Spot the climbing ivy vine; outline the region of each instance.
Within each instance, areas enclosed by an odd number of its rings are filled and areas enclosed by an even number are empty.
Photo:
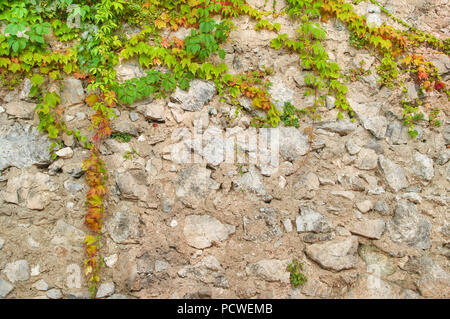
[[[86,200],[86,224],[92,232],[85,240],[86,250],[85,271],[93,297],[101,280],[101,244],[102,226],[106,209],[108,172],[99,150],[103,140],[111,136],[111,122],[115,117],[114,108],[129,105],[147,97],[164,98],[178,87],[187,91],[193,78],[213,81],[220,95],[239,108],[241,97],[250,98],[252,107],[267,113],[265,118],[257,117],[252,124],[256,126],[277,126],[279,122],[298,127],[298,116],[308,115],[314,121],[320,118],[318,107],[324,104],[326,95],[334,95],[339,119],[349,116],[353,121],[354,113],[347,99],[348,89],[345,83],[349,79],[353,81],[363,74],[359,69],[346,74],[336,62],[331,61],[325,48],[326,32],[320,24],[336,18],[348,27],[350,44],[359,49],[366,49],[379,60],[377,70],[380,85],[392,88],[399,86],[405,91],[405,79],[412,79],[425,92],[449,93],[435,66],[415,51],[419,45],[449,55],[450,39],[441,40],[406,23],[395,17],[375,0],[368,1],[378,6],[391,19],[402,26],[402,31],[384,23],[379,27],[368,24],[365,16],[358,15],[353,7],[362,1],[326,0],[287,0],[288,7],[282,12],[276,12],[276,0],[271,11],[264,12],[251,7],[243,0],[53,0],[0,0],[0,79],[5,87],[13,89],[25,78],[29,78],[31,84],[30,97],[38,101],[36,109],[40,120],[39,128],[53,140],[52,149],[61,143],[62,133],[73,134],[91,153],[83,163],[89,189]],[[284,105],[283,112],[277,109],[268,92],[271,83],[267,78],[274,70],[255,71],[232,75],[224,61],[226,55],[223,46],[232,30],[237,28],[232,19],[245,14],[255,21],[255,30],[268,30],[276,33],[269,45],[276,50],[290,50],[298,54],[302,67],[309,71],[304,81],[308,88],[305,95],[313,97],[312,103],[299,110],[290,103]],[[85,101],[94,111],[91,121],[94,134],[90,141],[64,124],[58,85],[67,74],[86,83],[88,94]],[[120,61],[135,58],[146,72],[144,76],[119,83],[116,78],[115,68]],[[402,102],[405,122],[412,137],[416,135],[413,124],[422,118],[417,110],[422,100],[410,101],[405,98]],[[280,33],[282,25],[268,21],[286,13],[297,27],[295,39],[284,33]],[[189,35],[183,39],[162,37],[162,31],[169,29],[176,32],[181,27],[190,29]],[[140,32],[128,38],[121,27],[126,23],[139,28]],[[429,117],[432,124],[439,125],[438,109],[433,108]]]

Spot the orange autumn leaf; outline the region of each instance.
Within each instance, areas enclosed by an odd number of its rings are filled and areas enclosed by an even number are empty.
[[[163,39],[162,37],[161,43],[162,47],[167,48],[170,46],[170,43],[168,39],[164,37]]]
[[[423,80],[428,79],[428,74],[424,68],[423,67],[419,67],[418,70],[418,76],[419,80]]]
[[[74,72],[72,73],[75,78],[82,80],[86,79],[88,76],[88,74],[81,73],[77,72]]]
[[[160,64],[161,66],[161,62],[162,63],[160,59],[156,58],[154,58],[153,61],[153,63],[159,66]]]
[[[95,94],[91,94],[86,97],[86,101],[88,104],[88,105],[92,107],[93,105],[99,101],[99,97]]]
[[[173,35],[172,39],[176,47],[180,49],[184,48],[185,45],[183,40],[180,39],[174,36]]]

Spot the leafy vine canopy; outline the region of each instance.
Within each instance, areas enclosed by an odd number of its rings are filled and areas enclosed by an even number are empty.
[[[436,66],[425,58],[424,52],[450,55],[450,42],[420,30],[393,15],[376,0],[367,0],[382,11],[390,23],[373,23],[366,16],[358,14],[356,7],[362,0],[286,0],[282,9],[274,0],[271,7],[261,0],[258,7],[270,7],[268,11],[260,10],[243,0],[53,0],[0,0],[0,79],[4,88],[12,90],[27,78],[30,82],[29,97],[36,101],[40,123],[39,128],[53,140],[52,151],[62,146],[62,134],[72,135],[90,151],[90,156],[83,164],[89,189],[86,200],[87,209],[86,223],[93,233],[86,238],[86,272],[93,294],[100,280],[101,258],[101,232],[106,206],[108,168],[104,164],[99,151],[102,141],[112,135],[111,124],[116,116],[114,109],[129,106],[148,97],[159,99],[170,95],[178,88],[188,90],[193,79],[212,81],[223,100],[243,111],[242,98],[248,100],[251,107],[260,111],[252,120],[252,125],[257,127],[298,126],[298,117],[305,116],[313,122],[321,119],[320,111],[329,96],[333,97],[338,119],[349,118],[353,121],[357,118],[348,98],[348,84],[358,80],[369,71],[362,66],[347,71],[332,58],[326,48],[327,33],[322,25],[330,20],[337,21],[348,29],[348,42],[357,49],[364,50],[376,59],[377,86],[400,91],[403,120],[412,138],[418,136],[413,124],[424,119],[422,103],[429,93],[448,97],[449,91]],[[298,56],[300,69],[305,73],[305,93],[308,103],[298,108],[289,103],[280,107],[269,93],[272,84],[269,77],[275,71],[269,67],[234,74],[227,63],[225,47],[231,32],[239,30],[238,18],[244,16],[254,22],[254,31],[272,35],[266,45],[272,49],[288,51]],[[88,94],[85,101],[93,110],[92,123],[93,135],[88,139],[63,120],[64,108],[60,95],[62,81],[69,76],[82,80]],[[120,81],[116,69],[125,61],[134,59],[146,73]],[[427,118],[431,125],[440,126],[439,108],[431,107]],[[419,89],[419,94],[412,99],[407,85],[411,80]],[[184,29],[183,36],[167,36]],[[280,22],[290,21],[285,26]],[[125,29],[134,29],[131,34]]]

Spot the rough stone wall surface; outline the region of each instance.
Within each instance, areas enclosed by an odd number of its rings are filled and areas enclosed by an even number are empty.
[[[337,110],[332,107],[321,107],[322,120],[314,131],[313,150],[306,155],[309,145],[305,130],[312,125],[305,118],[298,129],[281,129],[279,167],[227,163],[219,152],[221,134],[229,136],[249,133],[250,114],[243,112],[232,122],[228,118],[236,112],[233,107],[219,100],[213,85],[199,81],[187,92],[179,92],[160,102],[144,101],[130,108],[119,107],[113,130],[133,135],[129,144],[108,139],[101,148],[109,173],[108,186],[110,193],[104,227],[102,285],[96,295],[101,298],[450,298],[450,217],[448,209],[450,135],[449,104],[445,97],[427,96],[427,102],[441,109],[442,127],[434,127],[423,121],[417,125],[420,137],[411,140],[401,122],[402,111],[397,92],[378,88],[374,60],[367,51],[349,47],[347,29],[331,19],[323,25],[327,32],[326,47],[332,60],[338,61],[344,71],[358,66],[362,59],[373,74],[350,84],[348,96],[357,114],[357,122],[336,121]],[[69,136],[64,137],[65,148],[59,150],[59,159],[53,162],[46,152],[48,141],[35,130],[39,122],[30,101],[23,101],[25,87],[0,93],[0,298],[89,298],[89,293],[83,273],[84,236],[90,232],[84,224],[86,185],[80,164],[89,154]],[[275,34],[268,31],[254,31],[255,22],[246,17],[234,19],[238,26],[225,46],[227,65],[236,73],[268,66],[273,68],[274,93],[281,100],[287,100],[299,107],[305,106],[304,89],[300,84],[306,73],[301,69],[297,55],[284,50],[273,51],[268,44]],[[450,32],[449,5],[446,0],[380,1],[395,15],[423,30],[446,38]],[[79,80],[67,79],[64,86],[65,122],[90,138],[89,107],[83,103],[85,93]],[[286,267],[293,258],[303,261],[307,283],[298,288],[291,288]],[[124,61],[117,70],[121,79],[142,74],[138,64]],[[173,148],[193,153],[204,162],[186,164],[170,155]],[[359,14],[369,14],[371,21],[384,21],[388,19],[364,2],[356,6]],[[431,56],[449,86],[450,61],[443,56]],[[295,26],[285,15],[273,20],[283,25],[281,32],[294,36]],[[198,148],[194,133],[203,133],[203,148]],[[251,5],[262,10],[265,0],[249,0]],[[134,149],[138,153],[125,159],[124,154]],[[277,11],[286,6],[285,2],[277,0]],[[239,145],[247,153],[255,151]]]

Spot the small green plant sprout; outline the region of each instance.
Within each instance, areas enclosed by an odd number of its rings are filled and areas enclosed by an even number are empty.
[[[139,157],[139,155],[135,149],[133,146],[131,151],[126,151],[124,155],[123,154],[123,158],[131,160],[134,159],[134,155],[138,155]]]
[[[293,126],[297,128],[299,128],[299,117],[301,114],[303,110],[296,109],[294,105],[293,105],[289,102],[285,102],[283,106],[283,114],[281,115],[281,119],[285,125],[286,126]]]
[[[307,277],[302,273],[302,269],[304,264],[301,262],[297,261],[297,259],[293,259],[293,260],[287,267],[287,271],[290,272],[290,280],[292,287],[296,288],[301,285],[302,285],[307,282]]]
[[[131,135],[127,133],[118,132],[114,132],[111,134],[111,138],[115,139],[120,142],[125,143],[126,143],[130,142],[131,138]]]

